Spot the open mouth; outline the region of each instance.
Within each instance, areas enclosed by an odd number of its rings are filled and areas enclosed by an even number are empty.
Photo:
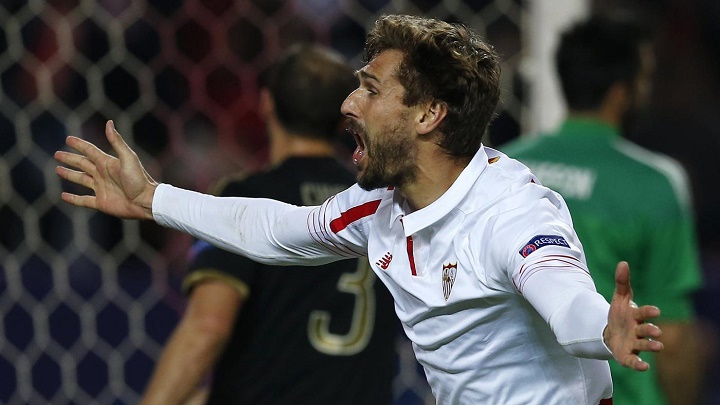
[[[356,166],[361,162],[365,155],[365,144],[360,134],[360,129],[358,124],[351,122],[345,130],[350,133],[354,139],[357,145],[356,149],[353,153],[353,161]]]

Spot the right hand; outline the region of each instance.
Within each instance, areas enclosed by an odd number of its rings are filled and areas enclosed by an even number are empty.
[[[67,145],[81,153],[77,154],[58,150],[54,156],[58,162],[80,170],[72,170],[62,166],[56,167],[56,173],[62,178],[93,190],[95,195],[79,195],[63,192],[61,198],[66,202],[77,206],[91,208],[123,219],[152,219],[152,201],[157,184],[149,175],[142,165],[137,155],[125,142],[116,130],[112,121],[107,121],[105,129],[106,137],[117,154],[117,158],[105,153],[91,143],[70,135],[66,140]]]

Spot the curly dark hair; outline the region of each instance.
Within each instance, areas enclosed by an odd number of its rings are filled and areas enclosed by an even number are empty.
[[[481,39],[479,35],[465,25],[406,15],[387,15],[379,18],[368,35],[365,47],[364,62],[369,62],[382,51],[391,49],[400,51],[405,55],[396,74],[405,91],[403,102],[407,107],[438,99],[448,105],[448,113],[439,128],[443,135],[438,144],[450,155],[456,157],[472,157],[477,151],[492,119],[500,96],[500,68],[499,59],[493,47]]]

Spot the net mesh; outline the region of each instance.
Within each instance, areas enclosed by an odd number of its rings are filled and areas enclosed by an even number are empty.
[[[466,23],[489,39],[503,56],[503,98],[493,133],[518,133],[524,98],[514,73],[520,57],[520,31],[525,9],[521,0],[294,0],[146,0],[2,0],[0,6],[0,247],[0,402],[7,404],[124,404],[137,403],[166,340],[179,319],[185,301],[178,287],[184,274],[189,237],[146,222],[120,220],[60,202],[60,191],[85,192],[55,176],[52,154],[63,147],[67,133],[82,136],[109,151],[103,132],[105,120],[112,119],[155,178],[182,187],[204,191],[219,177],[232,171],[258,168],[266,159],[263,125],[257,112],[258,78],[279,51],[300,39],[332,45],[360,68],[365,32],[380,13],[418,14]],[[394,382],[396,403],[433,403],[432,397],[405,339],[397,340],[401,369]]]

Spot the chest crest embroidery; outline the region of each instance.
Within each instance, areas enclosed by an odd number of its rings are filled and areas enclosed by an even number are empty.
[[[454,284],[457,274],[457,263],[453,263],[443,264],[442,275],[442,284],[444,297],[446,301],[448,300]]]
[[[393,257],[391,253],[387,252],[383,257],[376,262],[376,265],[380,267],[384,270],[388,270],[387,269]]]

